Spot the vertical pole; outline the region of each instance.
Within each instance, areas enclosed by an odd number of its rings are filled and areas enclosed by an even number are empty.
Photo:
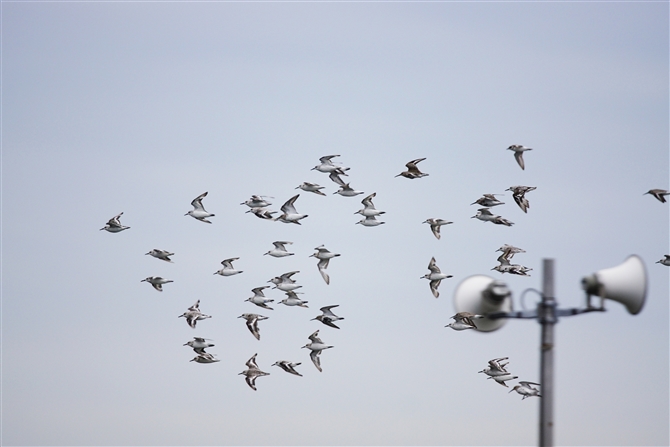
[[[541,394],[540,403],[540,421],[539,446],[544,447],[553,447],[553,359],[554,337],[554,325],[557,321],[556,312],[556,302],[554,296],[554,259],[543,259],[543,293],[542,300],[538,307],[538,319],[541,326],[541,339],[540,352],[541,356],[540,373]]]

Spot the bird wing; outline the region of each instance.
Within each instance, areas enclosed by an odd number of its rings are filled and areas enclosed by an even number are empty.
[[[440,269],[439,268],[436,264],[435,258],[433,257],[432,257],[430,262],[429,263],[428,269],[433,273],[441,273]]]
[[[323,342],[318,336],[319,330],[316,331],[308,337],[313,343],[318,343],[323,344]]]
[[[316,367],[321,373],[322,371],[322,369],[320,363],[320,359],[319,357],[320,351],[311,351],[310,353],[310,357],[312,361]]]
[[[295,201],[296,201],[299,196],[299,194],[297,194],[284,203],[281,208],[282,212],[286,214],[297,214],[297,212],[294,206]]]
[[[324,315],[328,316],[337,317],[331,310],[332,308],[339,307],[339,305],[332,305],[328,306],[321,307],[320,310]]]
[[[204,208],[202,204],[202,199],[207,196],[208,192],[205,192],[199,196],[194,199],[191,203],[192,206],[197,210],[203,210],[204,212]]]
[[[430,281],[430,288],[435,298],[438,298],[439,297],[439,293],[438,288],[441,282],[441,280],[432,280],[434,281]]]
[[[516,151],[515,149],[514,154],[514,156],[517,162],[522,169],[523,170],[525,170],[525,166],[523,158],[523,152],[521,151]]]
[[[246,362],[246,366],[251,369],[258,369],[258,364],[257,366],[256,359],[257,353],[256,353]]]

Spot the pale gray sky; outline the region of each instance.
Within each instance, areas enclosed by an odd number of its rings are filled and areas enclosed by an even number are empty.
[[[556,259],[556,296],[561,308],[584,305],[580,278],[637,254],[646,262],[650,289],[644,309],[634,318],[618,303],[608,302],[608,312],[563,318],[556,327],[555,440],[557,445],[668,445],[669,268],[655,263],[670,251],[668,206],[643,193],[652,188],[670,188],[668,80],[668,4],[661,2],[314,3],[2,2],[2,445],[531,445],[537,443],[538,399],[524,399],[478,374],[490,358],[510,356],[509,369],[522,380],[539,381],[539,324],[514,320],[492,334],[448,330],[455,287],[469,275],[484,274],[507,281],[519,309],[522,291],[541,287],[543,257]],[[372,229],[356,225],[361,198],[341,198],[327,175],[310,170],[326,154],[339,154],[353,187],[372,194],[386,224]],[[310,309],[284,307],[267,312],[243,300],[272,277],[295,269]],[[297,210],[310,215],[301,226],[258,220],[238,204],[254,194],[273,196],[273,210],[299,191]],[[496,249],[507,242],[527,250],[513,259],[533,269],[528,279],[495,273]],[[469,205],[484,193],[505,194],[495,212],[516,223],[510,229],[471,219],[478,207]],[[219,364],[194,364],[193,351],[182,345],[195,336],[213,339]],[[317,328],[324,342],[336,346],[322,354],[323,373],[316,370],[303,346]],[[324,283],[310,254],[321,244],[342,255],[329,263],[330,285]],[[206,191],[205,207],[216,215],[211,226],[184,216],[193,198]],[[443,280],[437,300],[422,277],[432,256],[451,279]],[[270,376],[258,378],[255,393],[239,374],[252,354]],[[504,190],[518,184],[536,186],[525,215]],[[193,330],[177,317],[198,299],[209,318]],[[309,320],[332,303],[344,318],[339,331]],[[424,157],[425,179],[394,178],[408,160]],[[237,316],[246,311],[266,315],[258,342]],[[263,255],[275,240],[291,240],[294,256],[278,260]],[[431,216],[452,221],[438,242],[423,221]],[[513,143],[532,147],[522,172],[507,147]],[[129,230],[113,234],[98,230],[119,211]],[[229,256],[244,273],[230,278],[212,275]],[[299,378],[270,365],[280,358],[302,363]],[[326,186],[327,198],[294,189],[305,180]],[[143,255],[154,247],[175,252],[173,265]],[[140,279],[158,275],[175,280],[158,293]],[[284,294],[268,289],[267,296],[280,301]],[[525,305],[532,306],[537,296],[528,292]]]

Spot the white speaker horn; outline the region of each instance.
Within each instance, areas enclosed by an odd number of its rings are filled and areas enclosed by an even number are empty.
[[[478,315],[485,315],[497,312],[508,312],[512,311],[512,304],[511,293],[505,283],[484,275],[473,275],[463,280],[457,287],[454,293],[453,301],[456,312],[469,312]],[[487,332],[496,330],[503,326],[507,320],[506,318],[496,319],[483,318],[475,321],[478,331]]]
[[[640,312],[644,304],[647,292],[647,276],[645,266],[641,258],[636,255],[631,255],[621,264],[611,268],[600,270],[582,279],[582,286],[588,295],[587,303],[590,308],[590,296],[599,296],[601,300],[601,308],[604,308],[604,298],[619,302],[625,306],[630,314],[635,315]]]

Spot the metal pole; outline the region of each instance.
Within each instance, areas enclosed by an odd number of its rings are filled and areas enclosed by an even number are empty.
[[[538,307],[538,320],[541,325],[541,342],[540,349],[541,353],[540,374],[541,393],[540,406],[539,446],[544,447],[553,447],[553,359],[554,337],[554,326],[557,320],[556,313],[556,302],[554,298],[554,259],[543,259],[543,289],[542,299]]]

